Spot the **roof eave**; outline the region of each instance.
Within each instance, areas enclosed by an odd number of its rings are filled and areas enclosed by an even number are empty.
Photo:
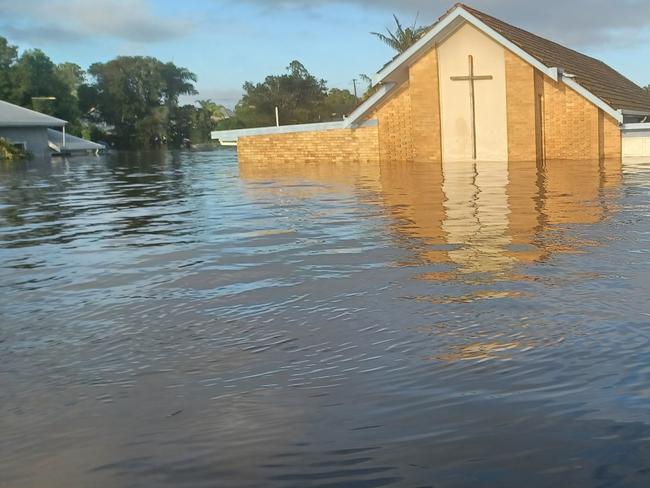
[[[0,123],[0,128],[46,128],[63,127],[68,124],[64,120],[59,122],[53,122],[48,124],[42,123],[17,123],[13,122],[9,123]]]
[[[459,5],[451,11],[417,42],[406,51],[396,58],[378,73],[375,80],[376,83],[381,83],[392,74],[400,68],[405,65],[428,45],[436,41],[439,35],[443,33],[449,28],[460,21],[466,21],[498,42],[508,49],[522,58],[555,81],[559,80],[559,69],[556,67],[549,67],[544,64],[532,56],[527,52],[503,36],[472,14]]]
[[[640,116],[650,116],[650,110],[636,110],[626,109],[622,109],[620,110],[623,115]]]
[[[376,104],[395,88],[396,83],[388,82],[380,85],[376,92],[372,95],[347,117],[344,122],[344,128],[350,128],[356,126],[358,121],[370,113]]]
[[[436,42],[438,38],[459,22],[466,21],[524,60],[554,81],[564,83],[619,122],[623,124],[623,112],[614,108],[571,78],[562,75],[562,70],[558,67],[549,67],[486,24],[474,15],[464,9],[462,5],[458,5],[445,16],[428,32],[417,42],[407,50],[391,62],[378,73],[375,79],[375,84],[385,83],[392,75],[400,69],[407,66],[415,58],[429,45]],[[391,86],[384,94],[376,99],[370,104],[371,98],[362,106],[364,110],[357,110],[346,121],[348,126],[353,126],[378,103],[392,88]]]
[[[622,110],[617,110],[594,94],[578,82],[572,77],[562,73],[560,76],[561,81],[576,92],[619,122],[619,125],[623,123],[624,119]]]

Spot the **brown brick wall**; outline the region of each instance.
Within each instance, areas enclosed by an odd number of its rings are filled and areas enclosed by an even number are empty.
[[[620,159],[622,156],[622,134],[618,122],[610,116],[606,114],[601,110],[599,113],[600,121],[599,119],[601,139],[600,159]]]
[[[413,159],[417,162],[431,162],[442,161],[440,103],[439,92],[438,65],[437,49],[432,49],[410,68],[410,88],[411,116],[413,131]]]
[[[358,129],[248,137],[239,140],[239,156],[241,161],[293,164],[315,163],[388,162],[436,162],[442,160],[437,51],[433,49],[410,68],[410,79],[400,87],[366,119],[377,119],[378,127]],[[508,136],[508,156],[510,161],[530,161],[538,159],[587,160],[621,157],[621,133],[617,122],[567,86],[553,81],[511,52],[505,50]]]
[[[506,83],[507,117],[508,131],[508,156],[510,161],[535,161],[537,157],[537,121],[535,79],[535,69],[519,57],[505,49]]]
[[[599,109],[573,90],[563,84],[556,82],[545,76],[543,87],[544,118],[543,123],[545,158],[551,160],[575,160],[598,159],[600,155],[599,126]]]
[[[379,162],[378,131],[377,126],[357,129],[346,129],[256,136],[240,138],[238,144],[238,154],[240,162],[257,165],[262,164],[272,165],[277,164],[289,165],[335,163],[335,164]]]
[[[381,161],[392,162],[409,161],[413,159],[413,130],[411,115],[411,108],[410,87],[408,82],[402,86],[370,115],[368,119],[378,119],[379,148]]]

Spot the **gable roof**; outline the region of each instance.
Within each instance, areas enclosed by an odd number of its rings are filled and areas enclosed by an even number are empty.
[[[650,115],[650,96],[640,87],[604,63],[600,61],[516,27],[463,4],[457,4],[440,18],[420,40],[403,53],[396,57],[381,69],[375,80],[375,84],[389,84],[388,89],[384,91],[384,96],[368,100],[357,108],[346,120],[346,127],[352,127],[366,115],[396,86],[405,81],[407,76],[404,72],[425,53],[461,25],[468,22],[554,80],[566,84],[621,123],[625,112]]]
[[[509,24],[463,4],[462,7],[544,64],[550,67],[557,67],[574,76],[575,81],[616,110],[650,111],[650,96],[640,87],[601,61],[583,54]]]
[[[66,125],[66,121],[53,117],[0,100],[0,127],[62,127]]]

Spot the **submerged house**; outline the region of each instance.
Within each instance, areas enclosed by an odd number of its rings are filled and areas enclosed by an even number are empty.
[[[65,132],[66,121],[0,100],[0,137],[5,139],[27,151],[37,158],[46,158],[53,154],[69,154],[91,152],[96,152],[106,149],[103,145],[70,135]]]
[[[415,45],[383,67],[376,77],[377,91],[342,122],[273,127],[214,132],[211,138],[223,141],[237,141],[240,161],[244,163],[291,163],[401,161],[509,161],[602,159],[650,155],[650,96],[640,87],[602,62],[526,31],[462,4],[456,4]]]
[[[58,129],[65,130],[66,121],[59,119],[3,101],[0,101],[0,137],[5,138],[15,145],[29,152],[37,158],[42,158],[49,157],[50,153],[48,134],[48,129]]]

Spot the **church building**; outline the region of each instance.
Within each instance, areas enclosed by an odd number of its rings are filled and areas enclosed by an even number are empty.
[[[449,11],[413,46],[386,65],[376,76],[376,92],[343,121],[337,122],[213,132],[212,137],[223,142],[237,141],[240,162],[283,164],[366,162],[514,161],[619,159],[623,156],[650,156],[650,96],[640,87],[602,62],[526,31],[462,4],[458,4]]]

